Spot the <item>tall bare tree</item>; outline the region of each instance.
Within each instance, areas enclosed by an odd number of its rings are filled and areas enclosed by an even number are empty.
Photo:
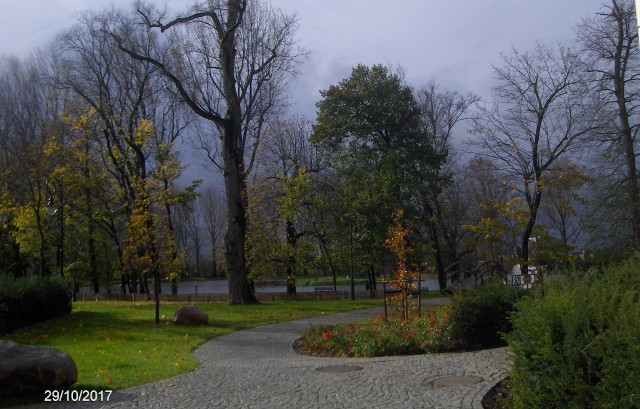
[[[582,164],[567,160],[560,160],[551,170],[547,179],[547,204],[543,209],[544,218],[548,229],[557,232],[563,246],[568,250],[570,246],[574,246],[578,241],[585,220],[584,213],[586,206],[585,192],[587,187],[595,181],[586,173],[586,169]]]
[[[501,262],[504,255],[513,255],[516,246],[511,239],[513,234],[514,226],[513,220],[509,220],[510,213],[504,204],[508,203],[511,195],[511,190],[503,174],[499,172],[496,165],[484,156],[476,155],[468,162],[463,170],[464,190],[470,199],[467,219],[464,226],[465,230],[474,232],[473,242],[475,255],[480,260],[495,260]]]
[[[211,0],[195,5],[186,15],[167,19],[167,13],[143,2],[137,2],[137,12],[149,28],[168,35],[163,40],[170,45],[167,51],[137,49],[126,42],[126,32],[112,31],[122,50],[137,59],[154,65],[173,85],[173,89],[197,115],[213,124],[211,138],[219,140],[220,163],[226,190],[228,225],[225,243],[225,254],[229,280],[230,304],[254,303],[255,299],[249,282],[244,251],[246,230],[247,194],[246,182],[265,122],[282,101],[287,80],[294,72],[295,65],[302,52],[295,46],[293,36],[297,27],[296,17],[287,15],[262,2],[241,0]]]
[[[455,166],[450,155],[454,130],[461,121],[470,118],[469,111],[472,106],[479,101],[479,97],[473,94],[461,94],[455,91],[442,90],[435,81],[431,81],[417,92],[417,99],[421,114],[421,118],[427,140],[438,157],[444,158],[443,166],[434,168],[432,177],[424,178],[419,189],[418,202],[425,225],[428,229],[432,248],[434,252],[439,280],[440,288],[445,288],[446,284],[445,269],[447,265],[457,262],[460,256],[457,251],[461,232],[459,223],[446,223],[453,218],[458,218],[463,216],[453,210],[462,210],[465,206],[458,206],[456,186],[450,186],[450,182],[455,182],[452,178],[452,170]]]
[[[213,188],[206,188],[197,199],[201,206],[205,224],[205,230],[210,246],[210,254],[212,261],[212,271],[211,273],[214,278],[219,276],[218,259],[218,251],[220,243],[226,229],[225,207],[223,204],[223,199],[217,194]]]
[[[587,72],[591,74],[592,81],[597,91],[606,104],[607,117],[616,119],[600,130],[599,141],[604,143],[609,152],[614,152],[622,171],[626,187],[633,243],[636,249],[640,247],[640,185],[637,161],[638,150],[636,137],[640,128],[640,115],[637,111],[640,107],[640,64],[638,44],[638,26],[634,1],[630,0],[612,0],[593,18],[584,20],[576,30]]]
[[[560,158],[577,148],[577,142],[598,127],[597,105],[589,98],[587,87],[581,75],[579,62],[574,52],[560,47],[558,51],[553,51],[540,44],[531,52],[521,53],[516,50],[509,56],[503,56],[503,65],[494,68],[498,83],[494,89],[496,104],[481,108],[474,125],[474,132],[485,155],[499,165],[503,171],[510,175],[515,183],[514,187],[523,195],[529,210],[528,219],[522,233],[520,256],[523,261],[521,265],[523,274],[528,274],[529,242],[543,197],[545,173]]]

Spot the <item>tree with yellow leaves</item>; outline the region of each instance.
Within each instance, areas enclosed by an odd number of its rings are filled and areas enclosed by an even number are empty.
[[[389,227],[389,237],[385,240],[384,244],[395,256],[397,265],[392,274],[392,278],[388,282],[393,289],[399,290],[396,296],[391,297],[391,301],[400,301],[403,311],[403,317],[406,322],[409,318],[409,302],[415,292],[420,290],[418,284],[420,272],[418,265],[410,263],[410,257],[413,252],[407,241],[410,230],[403,224],[404,210],[396,210],[393,216],[394,224]]]

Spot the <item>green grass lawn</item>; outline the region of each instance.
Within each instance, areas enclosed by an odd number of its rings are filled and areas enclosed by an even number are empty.
[[[161,325],[154,325],[154,305],[150,303],[108,302],[76,302],[70,315],[3,335],[1,339],[31,345],[53,347],[66,352],[72,356],[78,366],[78,381],[74,388],[91,389],[119,389],[164,379],[196,368],[197,364],[191,353],[197,346],[211,338],[242,329],[307,317],[381,305],[381,300],[360,300],[356,301],[293,301],[231,306],[226,303],[200,303],[195,305],[209,315],[210,322],[208,326],[188,327],[174,325],[172,321],[173,314],[180,303],[166,303],[161,306]]]

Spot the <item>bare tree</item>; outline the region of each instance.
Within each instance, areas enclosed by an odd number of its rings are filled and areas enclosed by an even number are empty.
[[[543,214],[548,228],[554,230],[558,234],[563,246],[567,249],[576,244],[581,233],[585,218],[583,213],[586,207],[585,188],[594,182],[593,178],[589,177],[584,166],[569,160],[561,160],[551,168],[547,180],[547,205],[543,207]]]
[[[510,255],[514,253],[515,246],[511,237],[513,233],[513,221],[509,219],[508,212],[503,211],[503,204],[508,203],[511,190],[504,179],[504,175],[496,169],[496,164],[484,157],[477,154],[468,162],[463,170],[464,190],[471,200],[469,204],[468,217],[465,223],[465,230],[476,231],[474,239],[475,244],[474,248],[476,257],[480,260],[489,260],[502,261],[502,256],[506,254]],[[491,227],[487,229],[478,229],[473,227],[486,225],[485,221],[491,223]]]
[[[201,208],[197,201],[194,204],[192,213],[187,226],[192,239],[192,252],[194,259],[194,272],[197,277],[200,277],[202,269],[202,259],[201,255],[202,253],[201,249],[202,245],[202,228],[201,228],[203,213]]]
[[[209,240],[210,254],[212,261],[212,275],[214,278],[219,276],[218,265],[218,250],[220,246],[220,242],[226,229],[225,207],[223,205],[223,201],[213,188],[206,188],[197,199],[201,207],[205,225],[205,231]]]
[[[572,51],[561,48],[555,52],[539,44],[533,52],[522,54],[515,50],[511,56],[503,56],[503,66],[494,68],[498,83],[494,89],[496,105],[482,107],[473,128],[484,154],[500,166],[502,170],[512,177],[516,188],[523,196],[528,207],[529,215],[521,237],[522,273],[528,275],[529,250],[528,245],[537,217],[544,190],[545,171],[550,170],[553,163],[577,147],[576,142],[585,137],[597,127],[597,107],[589,97],[587,88],[581,77],[579,61]]]
[[[229,278],[230,304],[252,303],[256,300],[249,282],[244,251],[246,230],[247,192],[246,183],[264,123],[282,100],[287,79],[293,74],[297,59],[301,54],[293,42],[293,35],[297,27],[295,16],[288,16],[264,3],[241,0],[211,0],[195,5],[187,15],[167,20],[166,14],[143,2],[137,2],[137,11],[148,27],[170,35],[165,41],[171,44],[166,52],[138,49],[125,42],[126,33],[113,31],[112,35],[117,39],[120,48],[136,59],[152,64],[172,83],[175,91],[197,115],[213,124],[215,132],[210,138],[218,137],[220,142],[221,167],[226,187],[228,226],[225,243],[225,254]]]
[[[419,193],[418,201],[423,217],[424,223],[428,230],[441,288],[446,286],[445,270],[448,265],[458,261],[461,256],[458,252],[458,246],[461,236],[464,232],[453,219],[461,218],[461,214],[457,214],[452,210],[463,210],[465,206],[458,206],[460,197],[455,185],[450,184],[455,181],[452,176],[452,171],[455,166],[449,155],[452,148],[452,139],[454,130],[459,123],[468,118],[469,109],[479,101],[479,97],[470,93],[465,95],[454,91],[442,90],[435,81],[431,81],[417,92],[417,99],[421,114],[421,118],[428,144],[432,147],[436,155],[441,158],[447,158],[443,166],[434,168],[431,177],[423,179]]]
[[[638,111],[640,103],[640,64],[638,44],[638,28],[634,0],[611,0],[595,18],[584,20],[576,30],[586,69],[591,75],[592,82],[599,95],[606,103],[607,116],[616,119],[600,129],[598,141],[605,144],[610,152],[615,153],[616,163],[622,165],[627,195],[631,229],[634,247],[640,248],[640,189],[638,173],[636,137],[640,128],[640,117]]]
[[[189,203],[180,203],[173,208],[172,212],[176,236],[177,249],[185,255],[187,260],[186,266],[188,274],[200,277],[202,269],[202,236],[203,230],[202,226],[204,215],[202,207],[202,201],[200,195],[195,200]]]

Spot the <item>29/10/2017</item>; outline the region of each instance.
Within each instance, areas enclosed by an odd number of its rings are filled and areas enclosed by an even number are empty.
[[[108,402],[113,391],[111,390],[102,390],[98,391],[94,390],[46,390],[45,393],[44,402],[97,402],[95,401],[104,402]]]

